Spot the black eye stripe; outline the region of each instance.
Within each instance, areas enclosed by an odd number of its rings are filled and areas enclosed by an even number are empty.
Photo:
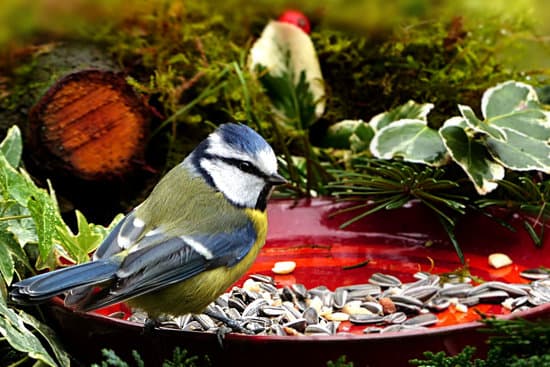
[[[250,162],[234,158],[230,158],[217,156],[213,156],[213,158],[220,160],[227,164],[232,165],[236,167],[242,171],[256,176],[265,179],[267,179],[268,176],[251,163]]]

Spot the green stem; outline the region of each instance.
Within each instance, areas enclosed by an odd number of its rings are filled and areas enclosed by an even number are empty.
[[[16,367],[21,365],[30,359],[31,358],[27,355],[20,359],[20,360],[9,365],[8,367]]]
[[[15,220],[30,218],[32,217],[29,215],[15,215],[13,216],[8,216],[0,217],[0,222],[4,221]]]

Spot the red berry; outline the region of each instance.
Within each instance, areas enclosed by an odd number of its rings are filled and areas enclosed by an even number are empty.
[[[278,21],[284,22],[295,25],[301,29],[307,34],[310,34],[311,28],[309,20],[302,12],[295,10],[287,10],[279,17]]]

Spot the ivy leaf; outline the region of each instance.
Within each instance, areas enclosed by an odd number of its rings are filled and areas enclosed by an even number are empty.
[[[370,145],[370,150],[375,157],[386,159],[390,159],[399,157],[408,162],[421,163],[427,164],[433,166],[440,166],[446,162],[447,156],[445,147],[437,131],[427,126],[427,121],[418,119],[403,119],[394,122],[384,127],[376,133]]]
[[[58,363],[50,356],[40,341],[25,325],[24,319],[19,316],[15,311],[8,307],[0,292],[0,333],[8,342],[12,348],[21,352],[26,353],[32,358],[41,362],[48,366],[57,367]],[[69,365],[68,363],[63,365]]]
[[[32,194],[34,185],[28,176],[22,174],[11,165],[3,154],[0,154],[0,187],[2,191],[2,195],[5,201],[14,200],[22,207],[26,207],[29,196]]]
[[[366,123],[362,120],[344,120],[331,125],[327,130],[322,145],[338,149],[350,149],[355,152],[359,152],[368,149],[371,140],[374,135],[374,130]]]
[[[7,199],[9,200],[2,203],[3,205],[2,217],[0,217],[0,231],[6,231],[12,234],[21,247],[23,247],[28,243],[38,243],[38,238],[36,234],[36,228],[27,208],[20,206],[13,200]]]
[[[481,195],[485,195],[498,187],[497,181],[504,178],[505,171],[503,167],[493,161],[487,149],[483,144],[467,134],[466,130],[469,125],[463,117],[453,117],[445,122],[439,131],[439,133],[452,159],[463,169],[474,185],[477,191]]]
[[[363,124],[358,125],[354,132],[350,137],[350,147],[353,152],[362,152],[368,149],[371,141],[374,136],[374,131],[371,126],[365,123],[361,123]]]
[[[369,121],[369,124],[375,132],[395,121],[403,119],[410,119],[427,120],[427,116],[434,106],[432,103],[421,104],[414,102],[416,101],[409,100],[408,102],[389,111],[381,113],[375,116]]]
[[[6,136],[0,144],[0,151],[4,156],[10,165],[16,169],[19,165],[21,160],[22,150],[22,141],[20,129],[17,125],[13,125],[12,127],[8,129]]]
[[[506,115],[529,108],[539,108],[538,97],[535,89],[531,86],[527,84],[515,81],[507,81],[486,90],[482,97],[482,103],[481,107],[483,115],[485,119],[490,119],[494,117]]]
[[[3,231],[0,234],[0,272],[6,284],[9,285],[11,284],[15,270],[15,264],[13,259],[6,244],[9,241],[14,241],[12,236],[8,233]]]
[[[549,113],[541,108],[535,89],[530,85],[514,81],[508,81],[487,90],[484,94],[482,100],[482,112],[486,120],[486,123],[499,128],[506,128],[531,137],[537,139],[547,141],[550,137],[550,117]]]
[[[60,220],[58,215],[56,206],[49,195],[43,190],[38,190],[29,198],[27,206],[36,227],[36,231],[38,239],[39,257],[38,262],[36,266],[38,270],[45,268],[55,269],[56,265],[56,260],[54,252],[54,242],[56,231],[56,226]]]
[[[58,234],[60,239],[68,253],[68,256],[76,262],[79,263],[85,262],[89,260],[89,254],[98,247],[103,239],[110,231],[124,216],[121,214],[115,217],[111,224],[106,228],[100,225],[93,224],[89,223],[85,217],[80,211],[76,210],[77,225],[78,231],[76,235],[72,233],[68,227],[63,224],[63,228],[58,228]]]
[[[53,354],[61,366],[70,366],[70,358],[55,334],[55,332],[48,326],[40,322],[31,315],[24,312],[20,311],[18,315],[23,322],[39,332],[47,343]]]
[[[323,78],[314,45],[308,35],[299,28],[291,24],[277,21],[270,21],[263,31],[260,37],[252,46],[249,57],[249,69],[257,75],[278,113],[285,117],[295,127],[305,129],[324,113],[325,105],[325,94]]]
[[[492,126],[477,118],[473,110],[468,106],[462,105],[458,105],[459,110],[467,125],[471,129],[477,132],[488,135],[496,139],[505,139],[505,134],[502,130],[497,127]]]
[[[532,136],[528,136],[520,133],[515,130],[507,129],[503,129],[506,134],[506,139],[502,140],[488,137],[486,143],[494,159],[506,167],[515,170],[519,171],[538,170],[546,173],[550,173],[550,146],[547,141],[540,140]]]

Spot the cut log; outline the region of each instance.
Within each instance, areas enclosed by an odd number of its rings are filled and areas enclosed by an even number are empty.
[[[126,82],[121,74],[103,70],[82,70],[68,75],[58,80],[32,108],[29,115],[28,134],[32,158],[43,168],[54,171],[66,170],[76,177],[92,180],[106,179],[115,176],[122,176],[134,167],[136,162],[141,162],[143,158],[144,144],[148,128],[147,112],[133,90]]]

